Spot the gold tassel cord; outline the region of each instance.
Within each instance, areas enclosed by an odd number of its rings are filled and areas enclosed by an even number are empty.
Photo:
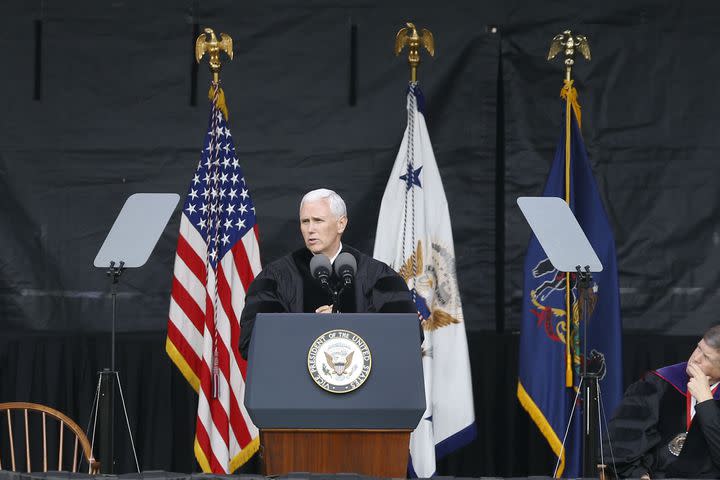
[[[577,120],[578,126],[580,128],[582,127],[581,112],[581,108],[578,101],[578,96],[577,91],[573,85],[574,81],[566,79],[560,93],[560,97],[566,100],[567,103],[569,104],[573,111]],[[566,123],[566,125],[569,121],[569,114]]]
[[[572,85],[573,81],[569,79],[566,79],[560,94],[566,101],[565,150],[565,202],[570,205],[570,197],[571,153],[571,113],[573,93],[576,101],[577,94]],[[573,387],[572,362],[571,351],[570,347],[572,326],[572,320],[571,288],[570,273],[566,273],[565,281],[566,293],[566,318],[567,324],[565,345],[566,365],[565,373],[566,381],[566,387]]]
[[[210,101],[214,101],[217,108],[222,112],[227,122],[229,118],[229,114],[226,103],[224,92],[222,88],[211,85],[209,90],[208,97]],[[217,99],[215,97],[217,89]]]
[[[566,319],[567,323],[565,347],[566,347],[566,387],[573,387],[572,364],[571,351],[570,347],[572,326],[572,317],[571,290],[570,273],[566,273]],[[571,103],[566,97],[566,132],[565,155],[565,201],[570,206],[570,185],[571,163],[571,156],[570,152],[571,144],[571,137],[570,133],[571,123],[570,119]],[[571,80],[566,80],[566,84],[572,88]]]

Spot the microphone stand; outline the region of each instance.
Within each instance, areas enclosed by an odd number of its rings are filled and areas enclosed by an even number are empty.
[[[332,308],[331,313],[340,313],[339,307],[339,303],[340,295],[344,292],[346,287],[352,285],[351,281],[344,280],[340,289],[336,289],[330,286],[329,281],[321,282],[323,286],[327,291],[330,295],[332,300]]]
[[[340,313],[339,307],[339,303],[340,295],[345,291],[346,287],[352,285],[351,281],[349,282],[345,280],[339,290],[332,288],[328,285],[328,291],[332,298],[332,313]]]
[[[339,289],[335,288],[330,282],[332,274],[323,268],[313,271],[312,262],[311,263],[311,274],[327,292],[330,296],[331,302],[331,313],[340,313],[339,304],[340,296],[345,290],[345,289],[353,284],[354,276],[354,271],[338,273],[336,269],[336,274],[341,280]]]
[[[329,291],[332,297],[332,308],[331,313],[339,313],[339,297],[340,295],[344,289],[344,287],[339,290],[337,290],[333,288],[329,288]]]

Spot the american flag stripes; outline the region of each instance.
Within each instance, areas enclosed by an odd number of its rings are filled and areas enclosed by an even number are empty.
[[[245,294],[252,280],[261,270],[255,211],[235,150],[226,117],[223,113],[222,90],[215,84],[208,131],[205,137],[202,153],[183,207],[174,270],[166,346],[167,353],[198,393],[198,405],[194,451],[203,471],[221,474],[233,472],[257,451],[259,444],[258,430],[251,421],[243,404],[246,364],[238,352],[240,329],[239,318],[245,302]]]

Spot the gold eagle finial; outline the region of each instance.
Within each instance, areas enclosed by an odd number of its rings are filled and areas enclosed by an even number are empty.
[[[206,52],[209,57],[209,65],[213,75],[213,82],[219,81],[219,73],[222,66],[220,59],[220,52],[224,51],[232,61],[233,57],[233,42],[231,37],[224,33],[220,33],[220,39],[217,38],[212,28],[205,28],[203,33],[198,36],[195,43],[195,57],[198,64]]]
[[[417,70],[420,60],[420,47],[424,47],[432,57],[435,52],[435,44],[433,34],[428,30],[424,28],[420,29],[421,33],[419,36],[417,29],[413,23],[407,22],[405,27],[401,28],[396,35],[394,50],[395,55],[398,56],[406,45],[408,46],[408,58],[411,68],[411,82],[417,82]]]
[[[564,51],[565,58],[564,62],[566,69],[566,78],[568,81],[571,77],[571,70],[574,65],[576,49],[587,61],[591,61],[591,55],[588,41],[586,36],[582,35],[573,35],[570,30],[566,30],[562,33],[557,35],[552,39],[547,59],[549,61],[555,58],[560,52]]]

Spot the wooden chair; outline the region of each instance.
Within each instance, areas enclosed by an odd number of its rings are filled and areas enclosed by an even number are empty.
[[[43,405],[24,402],[0,403],[0,429],[5,422],[7,435],[0,433],[0,445],[6,448],[0,448],[0,471],[10,466],[12,471],[17,471],[16,467],[22,468],[22,457],[24,452],[26,472],[36,471],[31,460],[31,453],[36,457],[42,453],[42,472],[48,472],[48,439],[52,448],[57,446],[57,466],[56,470],[61,471],[72,463],[72,472],[77,472],[83,459],[88,463],[88,473],[93,474],[99,473],[100,463],[93,456],[88,438],[79,425],[67,416],[59,411]],[[24,430],[24,450],[15,448],[16,443],[23,443],[20,430]],[[69,449],[65,449],[66,444],[73,443],[72,456],[69,456]],[[40,435],[42,431],[42,445],[37,441],[30,441]],[[69,430],[69,439],[65,441],[65,430]],[[12,420],[20,418],[19,423]],[[79,456],[78,447],[82,449]],[[6,457],[9,450],[9,459]],[[16,456],[18,460],[16,465]]]

